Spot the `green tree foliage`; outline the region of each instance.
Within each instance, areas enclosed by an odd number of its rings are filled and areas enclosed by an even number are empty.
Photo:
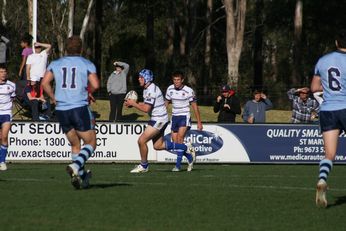
[[[162,0],[158,1],[128,0],[97,0],[93,7],[89,24],[85,36],[84,55],[96,63],[104,88],[109,74],[113,71],[113,62],[118,59],[129,63],[131,67],[129,75],[129,88],[137,89],[137,72],[148,64],[152,67],[158,84],[164,89],[171,83],[170,73],[177,69],[184,71],[187,77],[187,82],[195,88],[199,99],[206,104],[211,104],[220,88],[227,80],[227,63],[225,23],[225,13],[221,0],[213,1],[210,26],[206,17],[207,11],[207,0],[181,1]],[[262,65],[262,83],[268,94],[273,100],[276,108],[289,108],[289,103],[286,94],[288,88],[301,86],[292,86],[291,79],[293,67],[294,13],[296,1],[286,0],[265,1],[259,5],[263,8],[256,11],[256,1],[248,1],[247,6],[246,24],[243,49],[239,66],[239,85],[237,91],[242,101],[247,100],[255,83],[254,76],[254,49],[256,28],[261,28],[262,40],[261,52],[263,61],[257,59]],[[303,5],[303,25],[301,47],[301,69],[302,76],[300,81],[302,85],[309,86],[315,64],[319,57],[327,52],[334,50],[334,36],[339,27],[343,27],[346,17],[342,10],[346,0],[304,0]],[[50,59],[54,59],[60,56],[58,47],[59,38],[67,38],[68,0],[38,0],[38,36],[41,41],[52,43],[54,48]],[[19,0],[7,1],[5,12],[7,23],[2,33],[11,40],[8,51],[8,62],[12,79],[16,79],[19,67],[21,50],[20,45],[21,34],[28,32],[28,16],[27,1]],[[74,23],[75,34],[79,34],[84,16],[87,9],[88,1],[76,1]],[[209,25],[211,30],[211,75],[204,65],[206,29]],[[97,97],[106,97],[102,89]],[[0,4],[1,10],[3,6],[1,0]],[[256,17],[256,12],[262,14]]]

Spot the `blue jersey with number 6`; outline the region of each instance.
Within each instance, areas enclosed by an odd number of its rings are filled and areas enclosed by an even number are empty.
[[[323,89],[323,102],[320,108],[321,111],[333,111],[337,110],[346,109],[346,53],[341,51],[336,51],[325,55],[320,58],[317,63],[315,67],[315,76],[320,76]]]
[[[48,66],[47,71],[51,71],[53,73],[56,85],[55,86],[55,96],[57,103],[56,110],[67,110],[83,106],[88,105],[88,93],[87,89],[88,83],[88,75],[91,73],[96,73],[96,68],[94,64],[88,60],[82,57],[78,56],[66,56],[54,61]]]

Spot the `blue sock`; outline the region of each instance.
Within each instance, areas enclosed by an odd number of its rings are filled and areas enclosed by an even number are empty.
[[[148,162],[142,162],[140,163],[143,168],[147,168],[149,164]]]
[[[80,171],[78,172],[79,176],[83,176],[82,177],[85,175],[84,172],[85,174],[84,170],[84,166],[78,170]],[[78,156],[78,153],[73,153],[71,154],[72,160],[72,162],[76,160]]]
[[[85,145],[81,150],[77,157],[73,162],[73,163],[78,169],[82,169],[84,167],[85,163],[91,156],[94,150],[91,145]]]
[[[165,149],[168,150],[181,150],[185,151],[187,150],[187,146],[184,144],[175,143],[170,141],[165,141]]]
[[[176,168],[181,169],[181,164],[184,152],[185,151],[180,151],[182,150],[178,151],[177,152],[177,157],[176,164]]]
[[[331,170],[333,165],[332,161],[331,161],[327,159],[324,159],[320,161],[319,168],[319,180],[322,179],[325,181],[327,181],[328,176]]]
[[[191,154],[186,154],[188,153],[184,152],[184,155],[187,159],[189,163],[193,162],[193,158]]]
[[[4,145],[1,145],[0,148],[0,163],[3,162],[7,161],[6,160],[8,146]]]

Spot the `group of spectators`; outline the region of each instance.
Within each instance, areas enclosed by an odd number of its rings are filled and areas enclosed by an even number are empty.
[[[51,110],[51,106],[49,102],[47,102],[43,94],[43,90],[40,84],[46,70],[48,56],[51,49],[51,45],[47,43],[33,42],[33,37],[29,34],[24,34],[21,39],[20,45],[22,49],[21,56],[21,61],[18,74],[19,80],[16,85],[18,89],[17,93],[18,98],[21,99],[22,106],[28,108],[31,113],[32,120],[36,121],[49,119],[52,115]],[[9,39],[2,35],[2,31],[0,31],[0,63],[6,65],[7,61],[6,58],[7,46],[10,41]],[[22,89],[19,89],[20,85]]]
[[[310,89],[306,87],[297,89],[293,88],[287,91],[288,98],[292,103],[292,110],[291,123],[314,123],[318,117],[319,107],[323,100],[321,92],[315,93],[313,98],[309,97],[310,93]],[[236,115],[241,113],[241,109],[240,102],[233,89],[228,85],[224,85],[221,89],[221,95],[218,95],[214,104],[213,109],[215,113],[218,113],[218,123],[235,123]],[[254,123],[266,123],[266,111],[273,108],[273,104],[263,91],[259,90],[253,90],[253,99],[246,102],[243,109],[242,118],[245,123],[253,124]]]

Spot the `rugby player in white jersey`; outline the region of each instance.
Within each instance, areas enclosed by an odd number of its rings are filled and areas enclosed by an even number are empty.
[[[0,171],[4,171],[7,170],[6,161],[7,152],[8,146],[8,135],[10,130],[12,118],[12,102],[15,96],[15,84],[7,79],[7,69],[6,65],[2,63],[0,66],[0,117],[1,135],[0,158]]]
[[[184,84],[184,77],[183,72],[177,71],[172,74],[172,78],[173,84],[169,86],[166,92],[165,99],[166,97],[166,107],[170,103],[172,103],[171,133],[172,138],[173,142],[183,144],[186,133],[191,127],[191,123],[190,104],[197,120],[197,129],[202,131],[203,127],[201,120],[199,109],[197,103],[196,96],[192,88],[189,87]],[[193,167],[193,163],[196,157],[187,153],[181,150],[177,150],[177,159],[175,167],[171,170],[174,172],[177,172],[181,170],[181,164],[183,156],[187,157],[188,163],[187,171],[191,171]]]
[[[154,150],[167,150],[180,149],[191,154],[194,150],[184,144],[180,144],[169,141],[164,141],[164,132],[169,122],[167,112],[163,95],[159,87],[154,84],[153,81],[154,77],[152,71],[147,69],[142,69],[139,74],[139,78],[138,78],[140,86],[144,88],[143,92],[143,96],[144,102],[137,103],[135,100],[129,99],[125,100],[125,106],[130,107],[132,106],[137,109],[150,115],[150,119],[146,128],[139,138],[138,143],[141,159],[141,163],[129,172],[134,173],[143,173],[148,172],[149,168],[148,159],[148,148],[147,143],[152,139]]]

